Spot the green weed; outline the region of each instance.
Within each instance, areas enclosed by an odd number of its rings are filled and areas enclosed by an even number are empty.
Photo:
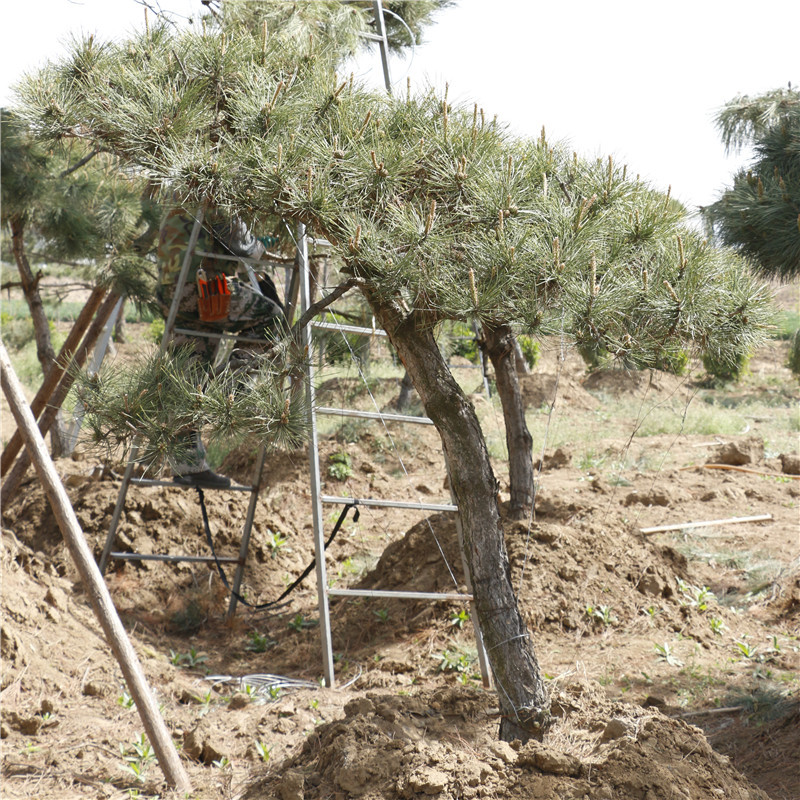
[[[268,530],[266,536],[266,544],[269,549],[271,557],[274,559],[289,539],[281,533]]]
[[[470,621],[470,614],[464,609],[462,609],[457,612],[453,611],[450,615],[450,625],[457,627],[460,629],[463,628],[464,623]]]
[[[252,652],[260,653],[267,652],[265,651],[276,644],[277,644],[276,640],[270,639],[267,635],[258,633],[257,631],[252,631],[248,633],[248,642],[245,646],[245,649]]]
[[[186,666],[190,668],[195,668],[207,662],[207,654],[198,651],[193,647],[186,653],[181,654],[173,650],[170,650],[170,662],[175,666]]]
[[[670,645],[668,643],[660,644],[654,643],[654,649],[656,653],[658,661],[662,661],[673,667],[680,667],[684,664],[672,653]]]
[[[131,773],[138,781],[144,781],[146,773],[149,767],[156,759],[155,753],[149,741],[144,733],[141,733],[138,739],[128,746],[120,744],[120,752],[124,762],[123,767],[126,771]]]
[[[346,481],[352,474],[352,463],[349,454],[343,451],[331,454],[328,459],[329,464],[327,472],[328,476],[338,481]]]
[[[271,754],[271,748],[262,741],[255,741],[255,747],[256,751],[263,762],[265,763],[269,761]]]

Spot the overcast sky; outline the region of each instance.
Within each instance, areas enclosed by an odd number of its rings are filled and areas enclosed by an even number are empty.
[[[537,137],[544,124],[549,140],[566,140],[583,156],[614,154],[616,162],[629,164],[629,173],[640,173],[664,191],[671,184],[674,195],[692,207],[712,203],[744,156],[726,159],[712,120],[717,109],[736,94],[758,92],[800,82],[795,40],[800,26],[800,3],[789,0],[671,0],[667,3],[630,0],[539,2],[532,0],[464,0],[440,14],[411,59],[391,61],[392,78],[403,92],[409,75],[414,86],[450,84],[450,100],[479,103],[491,118],[495,113],[518,133]],[[143,7],[134,0],[30,0],[14,3],[4,10],[0,42],[2,105],[14,102],[10,86],[23,74],[62,52],[71,32],[94,32],[105,38],[119,38],[143,22]],[[200,7],[198,0],[161,0],[161,6],[189,16]],[[378,87],[383,85],[378,55],[360,60],[358,70],[370,71]]]

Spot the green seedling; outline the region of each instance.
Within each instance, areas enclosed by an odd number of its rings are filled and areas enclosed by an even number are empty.
[[[735,648],[742,657],[749,660],[755,659],[758,654],[758,648],[750,644],[744,640],[734,642]]]
[[[616,617],[612,612],[611,607],[603,605],[597,606],[592,606],[590,605],[586,607],[585,614],[591,619],[596,619],[602,622],[604,626],[608,626],[618,621]]]
[[[677,581],[679,589],[684,597],[684,602],[689,605],[696,607],[701,611],[706,611],[711,603],[716,601],[716,596],[707,586],[699,587],[687,583],[678,577]]]
[[[248,699],[253,699],[257,696],[258,688],[250,684],[246,683],[242,685],[242,690]]]
[[[387,622],[389,618],[389,613],[387,609],[378,609],[373,612],[380,622],[383,623]]]
[[[222,770],[227,768],[231,766],[231,762],[229,760],[226,756],[222,756],[220,759],[212,761],[212,766]]]
[[[123,765],[124,769],[132,774],[139,781],[143,781],[148,768],[156,759],[154,751],[149,741],[144,733],[141,733],[138,739],[128,746],[120,744],[120,752],[125,763]]]
[[[343,451],[329,455],[328,476],[338,481],[344,481],[352,475],[352,464],[350,456]]]
[[[288,626],[297,632],[300,632],[305,629],[313,627],[316,625],[316,621],[307,619],[303,614],[298,612],[293,619],[288,622]]]
[[[268,530],[266,537],[266,543],[269,549],[271,557],[275,558],[288,540],[288,538],[279,532],[275,532]]]
[[[301,632],[304,627],[305,623],[305,619],[304,615],[298,612],[293,619],[288,622],[288,626],[297,632]]]
[[[122,694],[118,697],[117,702],[122,707],[127,709],[131,709],[135,707],[135,703],[133,699],[127,690],[123,690]]]
[[[255,741],[255,748],[259,756],[264,763],[268,762],[270,758],[271,754],[271,748],[262,741]]]
[[[465,653],[447,649],[434,658],[439,658],[439,672],[453,671],[463,673],[468,671],[470,667],[470,657]]]
[[[654,648],[657,655],[657,659],[666,663],[671,666],[678,667],[682,667],[682,662],[672,654],[671,649],[668,643],[660,644],[654,643]]]
[[[725,627],[722,619],[713,617],[709,621],[710,627],[713,633],[717,635],[721,635]]]
[[[450,617],[450,625],[458,627],[459,629],[463,628],[464,623],[470,620],[470,614],[464,609],[462,609],[457,612],[451,612]]]
[[[277,643],[276,640],[270,639],[267,635],[258,633],[257,631],[251,631],[248,635],[249,642],[245,646],[246,650],[258,653],[262,653]]]
[[[186,666],[190,668],[195,668],[205,663],[208,657],[205,653],[197,651],[193,646],[187,653],[180,654],[173,650],[170,650],[170,662],[176,666]]]

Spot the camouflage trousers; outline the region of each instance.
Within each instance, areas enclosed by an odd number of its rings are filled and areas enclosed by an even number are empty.
[[[228,277],[227,281],[230,292],[230,307],[227,319],[211,322],[201,322],[198,309],[198,290],[195,282],[186,282],[179,302],[175,326],[209,333],[235,333],[251,338],[273,339],[284,328],[285,320],[282,307],[273,300],[255,291],[250,284],[235,278]],[[173,338],[173,345],[177,346],[192,343],[196,355],[211,365],[220,339],[176,333]],[[163,285],[158,288],[156,298],[164,317],[168,316],[174,294],[174,285]]]
[[[230,294],[230,307],[227,319],[211,322],[201,322],[198,309],[198,290],[195,282],[187,282],[180,297],[175,326],[207,333],[228,333],[239,334],[248,338],[264,339],[264,344],[279,335],[285,324],[283,309],[273,300],[255,291],[250,284],[235,278],[227,277]],[[170,461],[170,467],[175,475],[195,474],[210,469],[206,456],[206,450],[198,430],[187,429],[177,434],[182,455],[180,461]],[[196,336],[185,334],[175,334],[171,342],[174,347],[191,344],[198,359],[211,369],[220,340],[215,337]],[[174,285],[158,286],[156,298],[164,317],[168,316],[174,294]],[[241,344],[241,349],[259,349],[258,344]]]

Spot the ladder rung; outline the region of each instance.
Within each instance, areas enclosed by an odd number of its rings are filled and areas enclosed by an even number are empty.
[[[341,589],[328,589],[328,596],[343,596],[384,598],[391,599],[432,600],[436,601],[455,600],[461,600],[469,602],[473,600],[473,594],[451,593],[438,593],[403,591],[381,590]]]
[[[196,488],[195,485],[179,484],[172,481],[166,481],[142,478],[131,478],[130,483],[142,486],[163,486],[181,489],[189,489]],[[250,492],[254,491],[253,487],[237,484],[233,484],[228,487],[221,487],[215,488],[207,486],[199,486],[204,490],[216,491],[218,490],[227,491]]]
[[[119,552],[111,552],[110,557],[119,560],[133,560],[150,561],[173,562],[216,563],[240,563],[239,558],[233,557],[219,557],[215,559],[213,556],[198,556],[180,555],[176,556],[153,554],[142,554]]]
[[[375,329],[356,326],[333,323],[329,323],[318,321],[311,321],[311,326],[316,328],[351,333],[361,334],[371,336],[387,336],[386,332],[381,329]]]
[[[181,328],[174,328],[172,332],[187,335],[214,339],[212,338],[220,339],[227,338],[238,343],[269,344],[270,340],[264,338],[244,337],[240,336],[233,332],[218,333]]]
[[[373,33],[362,31],[359,35],[366,39],[373,41],[382,42],[384,41],[384,37]]]
[[[324,503],[345,505],[350,504],[365,506],[410,509],[438,511],[458,511],[457,505],[447,504],[419,503],[376,499],[364,499],[330,496],[323,496],[319,499]]]
[[[263,260],[218,253],[203,251],[196,249],[193,254],[202,257],[206,257],[226,261],[241,262],[246,264],[262,266],[268,266]]]
[[[410,423],[429,425],[434,425],[433,421],[426,417],[420,417],[407,415],[393,414],[387,414],[376,412],[361,411],[354,409],[339,409],[328,407],[320,407],[316,409],[316,413],[321,415],[355,417],[369,419]]]

